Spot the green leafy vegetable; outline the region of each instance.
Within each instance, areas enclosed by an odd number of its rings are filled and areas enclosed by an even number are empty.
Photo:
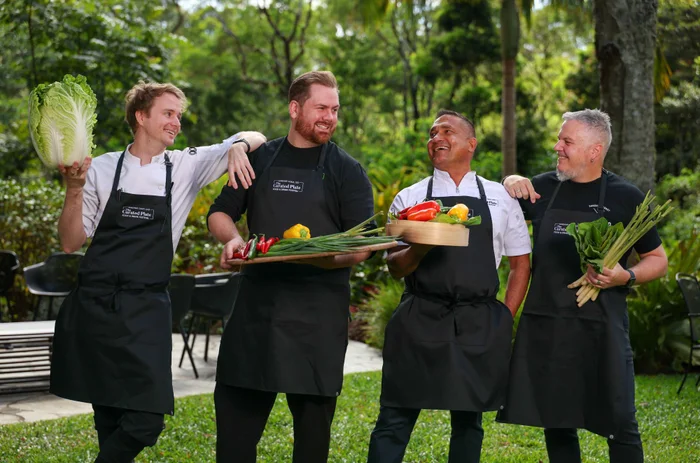
[[[470,226],[481,225],[481,216],[472,217],[464,221],[458,220],[460,219],[449,215],[445,213],[440,213],[433,219],[429,221],[434,222],[452,224],[460,224],[468,227]]]
[[[92,90],[88,85],[84,76],[80,75],[76,77],[67,74],[61,82],[38,85],[29,95],[29,123],[31,139],[35,149],[44,164],[53,168],[60,164],[72,165],[76,160],[80,165],[85,158],[90,156],[93,148],[93,129],[97,121],[96,112],[97,100]]]
[[[614,242],[621,235],[624,228],[621,222],[611,226],[606,218],[602,217],[594,221],[579,223],[570,223],[566,229],[567,233],[573,237],[575,242],[577,251],[580,257],[581,270],[585,273],[588,265],[592,265],[598,273],[602,273],[604,258]]]

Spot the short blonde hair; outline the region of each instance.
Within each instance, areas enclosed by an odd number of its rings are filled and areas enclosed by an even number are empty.
[[[125,98],[125,119],[134,134],[138,128],[138,122],[135,115],[137,111],[142,111],[149,115],[155,99],[165,93],[171,93],[181,101],[183,112],[187,104],[187,100],[184,92],[174,85],[170,83],[161,83],[141,81],[130,89]]]

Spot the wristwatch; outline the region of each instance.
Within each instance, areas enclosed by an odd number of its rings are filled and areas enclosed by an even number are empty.
[[[630,275],[630,277],[628,281],[625,286],[627,288],[631,288],[636,282],[636,277],[635,273],[631,270],[630,269],[626,269],[627,271]]]

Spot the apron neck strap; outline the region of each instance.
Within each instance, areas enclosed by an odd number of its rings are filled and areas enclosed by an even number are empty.
[[[596,209],[596,213],[601,216],[603,216],[605,211],[604,204],[606,192],[607,180],[608,171],[604,169],[602,171],[601,182],[599,192],[598,205]],[[556,187],[550,200],[545,211],[545,212],[549,210],[552,206],[555,199],[561,187],[564,182],[559,182]]]
[[[325,143],[322,146],[320,156],[319,154],[318,164],[316,168],[317,171],[320,171],[324,169],[325,158],[328,145],[329,144]]]
[[[164,156],[165,160],[166,172],[166,200],[168,208],[172,207],[171,206],[172,192],[172,169],[173,165],[167,153]]]
[[[116,170],[115,175],[113,180],[112,191],[113,193],[117,190],[120,178],[123,163],[125,155],[126,149],[125,149],[120,156],[119,160],[118,161]]]

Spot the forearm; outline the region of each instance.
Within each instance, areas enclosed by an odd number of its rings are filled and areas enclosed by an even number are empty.
[[[634,273],[636,277],[636,283],[639,284],[648,282],[664,276],[667,272],[668,264],[667,256],[663,255],[648,255],[642,258],[640,262],[630,268]]]
[[[414,272],[423,258],[432,248],[432,246],[415,245],[414,244],[390,253],[387,258],[388,269],[393,278],[398,279],[402,278]]]
[[[526,294],[530,276],[530,266],[529,255],[509,257],[510,269],[507,284],[504,304],[509,308],[514,318]]]
[[[361,253],[347,254],[334,256],[332,266],[329,268],[341,268],[350,267],[355,265],[367,259],[371,256],[371,252],[363,252]]]
[[[267,141],[266,137],[262,133],[253,131],[245,131],[238,134],[240,139],[242,138],[246,140],[250,146],[250,152],[254,151]]]
[[[208,218],[208,226],[211,234],[218,240],[223,243],[226,243],[240,236],[240,234],[232,218],[224,212],[213,212]]]
[[[83,203],[83,188],[67,188],[66,193],[63,210],[59,219],[58,228],[61,246],[64,252],[69,253],[75,252],[81,248],[85,242],[87,238],[83,225],[82,211]]]

